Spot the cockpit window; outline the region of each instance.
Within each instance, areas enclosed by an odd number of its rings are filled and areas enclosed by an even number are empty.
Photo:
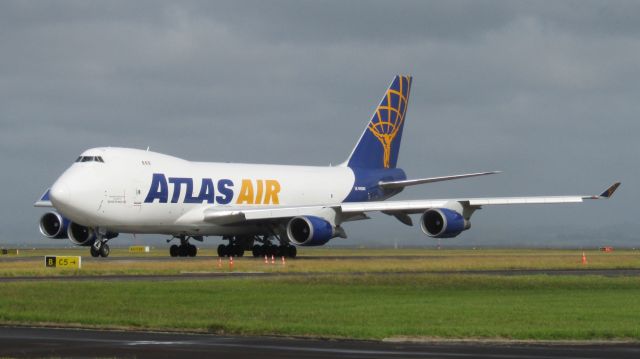
[[[102,157],[100,156],[79,156],[75,162],[99,162],[104,163],[104,161]]]

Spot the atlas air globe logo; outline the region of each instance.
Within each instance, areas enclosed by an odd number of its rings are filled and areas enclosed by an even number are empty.
[[[376,137],[383,147],[383,164],[384,168],[389,168],[390,164],[391,150],[393,142],[402,128],[405,117],[408,101],[408,94],[411,78],[407,76],[400,76],[397,82],[397,86],[393,86],[388,89],[381,103],[377,108],[371,121],[367,129]]]

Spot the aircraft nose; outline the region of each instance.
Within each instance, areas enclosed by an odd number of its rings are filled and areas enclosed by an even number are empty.
[[[79,223],[88,223],[90,217],[100,205],[103,192],[99,190],[100,186],[99,177],[93,172],[84,168],[79,168],[73,166],[66,171],[55,181],[50,190],[49,195],[52,204],[56,209],[60,213],[70,220]]]
[[[69,195],[70,193],[69,188],[64,182],[60,181],[56,181],[51,188],[49,193],[50,199],[53,205],[58,208],[63,207],[67,207],[69,203]]]

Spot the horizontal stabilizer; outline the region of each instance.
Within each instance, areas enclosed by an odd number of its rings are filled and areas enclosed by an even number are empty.
[[[401,188],[414,185],[437,182],[453,180],[472,177],[482,176],[501,173],[501,171],[491,171],[487,172],[472,173],[457,175],[416,179],[397,181],[380,182],[379,185],[383,188]]]

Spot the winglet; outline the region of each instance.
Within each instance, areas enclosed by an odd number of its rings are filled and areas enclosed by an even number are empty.
[[[603,192],[601,193],[599,197],[606,198],[610,198],[618,188],[621,184],[621,182],[616,182],[608,188]]]

